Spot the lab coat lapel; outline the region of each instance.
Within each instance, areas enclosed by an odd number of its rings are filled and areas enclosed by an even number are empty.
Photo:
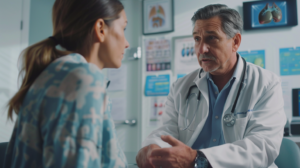
[[[200,91],[201,93],[204,97],[207,103],[208,101],[209,103],[208,90],[207,79],[206,75],[209,73],[203,72],[201,73],[201,77],[200,79],[198,74],[197,76],[194,80],[194,82]]]
[[[229,93],[227,98],[226,101],[223,111],[223,115],[224,117],[225,113],[227,114],[231,112],[231,109],[234,103],[240,84],[243,72],[244,64],[244,63],[240,55],[239,56],[239,63],[236,68],[237,68],[237,73],[235,81],[232,86]],[[242,93],[243,89],[245,86],[246,85],[244,80],[242,86],[241,91]],[[247,74],[246,72],[245,77],[245,79],[246,81]],[[246,71],[247,73],[247,68]],[[238,101],[237,104],[238,106]],[[230,107],[230,111],[229,109]]]
[[[201,78],[200,79],[198,74],[194,81],[194,82],[199,90],[200,90],[201,94],[204,98],[204,100],[199,99],[201,100],[199,101],[205,101],[205,103],[207,107],[206,109],[209,109],[209,103],[207,79],[206,75],[208,74],[206,72],[202,72],[201,74]],[[201,112],[203,116],[205,116],[199,123],[197,127],[191,137],[187,144],[188,146],[192,146],[195,141],[199,135],[201,131],[202,130],[208,115],[209,111],[210,110],[201,110],[204,109],[206,108],[200,108],[198,109],[202,111]]]

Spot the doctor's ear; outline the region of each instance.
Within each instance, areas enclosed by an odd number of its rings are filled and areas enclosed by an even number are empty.
[[[233,52],[237,52],[238,49],[241,43],[241,35],[242,34],[238,33],[231,39],[233,39],[232,43],[233,41],[232,50]]]
[[[103,42],[105,39],[105,35],[106,37],[108,27],[105,23],[103,19],[99,19],[95,22],[94,26],[94,30],[95,38],[97,42]]]

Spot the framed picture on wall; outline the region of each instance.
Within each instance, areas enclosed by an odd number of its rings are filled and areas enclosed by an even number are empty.
[[[174,25],[173,4],[173,0],[144,0],[143,3],[143,34],[146,35],[152,34],[165,33],[174,31]]]

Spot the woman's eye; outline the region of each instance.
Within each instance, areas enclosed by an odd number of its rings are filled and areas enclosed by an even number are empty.
[[[196,43],[197,42],[199,41],[199,37],[195,37],[194,39]]]

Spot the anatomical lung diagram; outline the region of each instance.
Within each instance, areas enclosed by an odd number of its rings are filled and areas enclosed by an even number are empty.
[[[259,23],[261,24],[265,24],[270,23],[273,19],[274,21],[275,22],[280,22],[282,19],[282,12],[280,8],[274,3],[273,3],[272,7],[271,5],[270,7],[268,2],[264,8],[263,8],[259,14]]]

